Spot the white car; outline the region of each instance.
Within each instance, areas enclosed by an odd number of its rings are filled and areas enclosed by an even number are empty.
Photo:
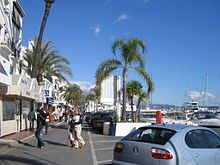
[[[116,143],[114,150],[114,154],[112,164],[115,165],[220,165],[220,139],[219,135],[210,129],[205,127],[188,125],[174,124],[165,124],[163,125],[153,125],[142,127],[129,134]]]

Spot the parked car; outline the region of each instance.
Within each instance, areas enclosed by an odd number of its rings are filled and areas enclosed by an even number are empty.
[[[110,116],[111,114],[112,113],[104,112],[97,112],[93,114],[90,120],[90,121],[89,125],[94,129],[95,129],[95,125],[99,120],[105,116]]]
[[[127,164],[132,165],[143,165],[145,164],[152,165],[208,165],[206,164],[215,165],[219,165],[220,159],[220,138],[218,134],[210,129],[205,127],[188,125],[174,124],[166,124],[162,125],[153,125],[142,127],[129,134],[123,138],[115,144],[114,153],[112,164],[119,165],[123,165]]]
[[[218,126],[219,128],[220,124],[220,121],[215,113],[207,111],[196,111],[198,112],[194,112],[190,120],[191,121],[195,124],[197,124],[201,126]]]
[[[95,121],[93,125],[93,129],[94,129],[101,132],[103,131],[103,126],[105,122],[111,122],[112,120],[112,116],[106,115],[108,116],[105,116],[101,118],[96,122]]]
[[[92,116],[94,114],[90,112],[87,112],[85,115],[85,119],[84,119],[86,123],[87,121],[87,124],[89,124]]]

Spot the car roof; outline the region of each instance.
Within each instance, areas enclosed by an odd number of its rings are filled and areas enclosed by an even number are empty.
[[[160,128],[173,130],[177,132],[182,129],[186,128],[190,128],[197,127],[198,129],[198,126],[191,125],[179,124],[154,124],[156,125],[151,125],[140,127],[140,129],[143,128]],[[205,128],[203,127],[202,127],[200,128]]]

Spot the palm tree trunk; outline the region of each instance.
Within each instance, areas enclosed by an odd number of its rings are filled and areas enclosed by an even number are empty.
[[[126,66],[123,71],[123,101],[122,116],[122,121],[126,121],[126,94],[127,96],[126,90],[127,76],[128,73],[126,72],[128,72]]]
[[[131,97],[131,109],[132,113],[131,114],[132,122],[134,122],[134,116],[133,105],[134,105],[133,101],[133,97]]]
[[[136,112],[136,123],[137,121],[140,122],[140,100],[138,100]]]
[[[44,31],[46,25],[47,19],[48,18],[52,3],[56,0],[45,0],[46,5],[43,19],[41,25],[39,34],[37,42],[36,49],[34,56],[34,60],[33,65],[31,77],[34,78],[38,77],[37,76],[37,71],[39,66],[40,54],[41,45]]]

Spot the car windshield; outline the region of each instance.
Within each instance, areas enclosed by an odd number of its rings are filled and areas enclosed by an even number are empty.
[[[145,128],[139,128],[139,129],[135,131],[123,138],[123,140],[136,141],[150,143],[160,144],[163,145],[167,143],[167,142],[176,132],[172,130],[161,128],[154,128],[149,127]]]

